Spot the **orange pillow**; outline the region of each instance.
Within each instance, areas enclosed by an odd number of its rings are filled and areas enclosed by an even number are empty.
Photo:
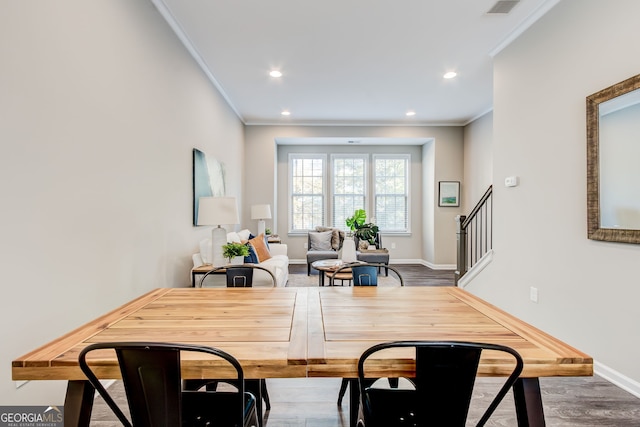
[[[254,251],[256,254],[259,264],[271,258],[269,250],[265,242],[264,234],[261,234],[249,240],[249,244],[253,247]]]

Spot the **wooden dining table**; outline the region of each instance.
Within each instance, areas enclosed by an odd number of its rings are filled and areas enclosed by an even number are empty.
[[[12,361],[13,380],[67,380],[68,384],[65,400],[65,426],[88,426],[95,392],[79,368],[77,359],[79,351],[90,343],[112,341],[149,341],[200,344],[219,348],[232,354],[241,362],[246,378],[357,377],[357,361],[363,351],[376,343],[399,340],[446,340],[483,342],[507,345],[518,351],[524,359],[524,370],[514,389],[518,426],[545,426],[539,378],[550,376],[589,376],[593,374],[593,362],[591,357],[512,316],[457,287],[419,287],[273,288],[166,288],[156,289]],[[182,360],[184,379],[219,378],[223,375],[212,363],[205,363],[196,356]],[[479,369],[480,376],[505,376],[513,361],[495,355],[483,356]],[[88,360],[100,367],[98,374],[101,379],[120,379],[116,357],[102,354]],[[407,373],[407,359],[398,355],[398,360],[384,360],[384,376]],[[351,387],[351,408],[357,407],[357,387]],[[357,413],[351,410],[350,423],[355,424]]]

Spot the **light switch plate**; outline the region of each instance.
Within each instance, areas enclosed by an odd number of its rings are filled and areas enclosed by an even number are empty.
[[[516,176],[510,176],[506,178],[505,179],[505,186],[508,187],[514,187],[518,185],[518,177]]]

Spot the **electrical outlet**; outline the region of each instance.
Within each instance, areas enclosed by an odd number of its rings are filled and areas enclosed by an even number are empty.
[[[538,289],[534,287],[531,287],[530,290],[530,300],[536,303],[538,303]]]
[[[391,249],[396,249],[396,244],[397,243],[393,242],[391,244]]]
[[[305,248],[303,249],[308,249],[308,242],[304,242],[303,247]]]

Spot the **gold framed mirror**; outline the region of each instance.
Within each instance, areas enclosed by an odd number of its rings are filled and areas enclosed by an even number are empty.
[[[591,95],[586,98],[587,108],[587,200],[588,238],[594,240],[628,243],[640,243],[640,165],[638,161],[640,157],[640,74],[630,78]]]

